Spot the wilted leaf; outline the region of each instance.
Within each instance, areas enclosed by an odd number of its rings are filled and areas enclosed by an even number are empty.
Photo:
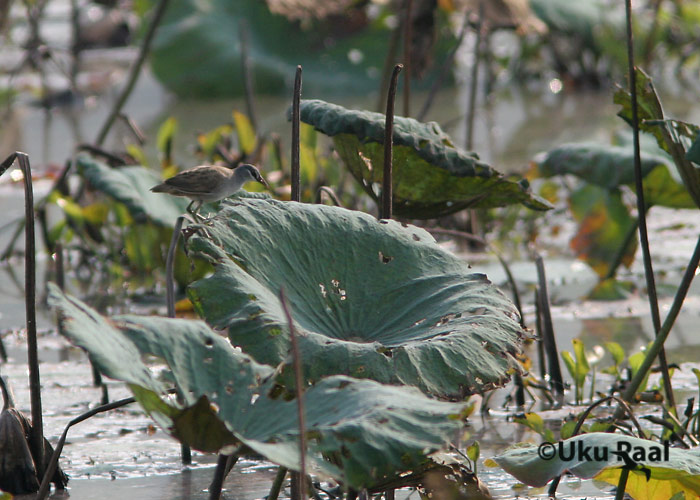
[[[573,193],[570,198],[570,205],[572,213],[579,223],[578,231],[569,244],[578,257],[590,264],[600,277],[606,276],[617,254],[623,246],[629,232],[635,230],[636,225],[627,208],[623,203],[619,190],[612,191],[593,185],[586,185]],[[636,249],[637,240],[632,238],[623,254],[622,263],[628,266],[632,263]]]
[[[194,236],[188,241],[189,249],[211,260],[216,270],[212,276],[192,284],[187,291],[202,317],[217,328],[227,328],[231,341],[260,362],[275,366],[288,358],[288,325],[277,298],[281,288],[287,293],[299,338],[306,378],[312,380],[338,373],[390,383],[414,385],[431,394],[460,398],[468,394],[489,389],[507,382],[511,369],[517,366],[512,357],[519,349],[522,332],[513,304],[481,274],[472,273],[463,261],[441,248],[427,231],[393,221],[379,221],[366,214],[334,207],[241,197],[228,204],[206,225],[206,236]]]
[[[201,321],[127,315],[105,318],[78,300],[64,295],[58,288],[50,284],[49,303],[58,311],[60,330],[70,341],[87,350],[91,360],[107,376],[126,382],[143,408],[168,432],[199,450],[214,452],[225,446],[242,443],[271,461],[299,471],[298,428],[296,401],[272,397],[276,383],[273,367],[259,364],[239,350]],[[319,472],[355,489],[371,486],[375,482],[422,466],[430,453],[442,449],[462,426],[457,416],[463,411],[464,405],[431,400],[415,389],[382,385],[372,381],[339,376],[321,380],[305,391],[304,398],[308,446],[307,463]],[[172,382],[184,402],[163,393]],[[147,365],[143,360],[153,357],[157,360],[155,365]]]
[[[519,203],[536,210],[547,210],[552,207],[547,201],[532,193],[525,179],[515,180],[506,176],[479,160],[476,155],[455,147],[436,122],[422,123],[416,120],[397,116],[394,120],[393,139],[394,143],[393,178],[394,211],[397,215],[416,218],[430,218],[448,214],[466,208],[490,208]],[[334,139],[335,147],[347,167],[369,195],[378,200],[379,196],[375,189],[383,180],[383,145],[385,118],[384,114],[367,111],[349,110],[337,105],[318,100],[306,100],[301,103],[301,120]]]

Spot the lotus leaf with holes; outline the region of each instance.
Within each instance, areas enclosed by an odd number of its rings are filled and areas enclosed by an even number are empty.
[[[274,366],[288,359],[290,341],[286,319],[277,295],[284,288],[299,338],[306,380],[313,382],[332,373],[372,379],[385,383],[412,385],[439,397],[459,398],[504,384],[516,365],[512,356],[518,352],[523,333],[514,305],[482,274],[472,272],[466,263],[439,246],[430,234],[419,228],[394,221],[378,220],[366,214],[335,207],[239,197],[228,203],[188,243],[189,250],[212,260],[216,273],[194,283],[187,289],[198,313],[216,328],[228,329],[229,339],[259,362]]]

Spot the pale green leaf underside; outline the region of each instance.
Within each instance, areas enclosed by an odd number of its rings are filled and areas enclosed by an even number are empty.
[[[490,208],[519,203],[536,210],[547,210],[552,207],[547,201],[533,194],[525,180],[516,181],[507,177],[482,161],[474,154],[455,147],[450,139],[435,122],[423,123],[411,118],[395,116],[393,129],[394,155],[393,165],[394,211],[397,215],[418,218],[430,218],[451,213],[466,208]],[[337,105],[318,100],[303,100],[300,109],[301,120],[334,139],[336,149],[352,174],[362,185],[366,192],[376,199],[375,184],[383,182],[383,146],[385,115],[368,111],[350,110]]]
[[[225,203],[221,211],[206,225],[206,236],[192,237],[188,247],[213,261],[215,274],[190,285],[189,294],[201,315],[216,328],[228,328],[230,340],[261,363],[275,365],[288,359],[288,326],[277,295],[284,288],[298,332],[306,378],[316,380],[333,373],[373,379],[383,383],[415,385],[427,393],[447,397],[459,397],[505,384],[523,333],[514,306],[484,275],[471,272],[463,261],[439,247],[431,235],[422,229],[392,221],[379,221],[366,214],[335,207],[239,197],[234,203]]]

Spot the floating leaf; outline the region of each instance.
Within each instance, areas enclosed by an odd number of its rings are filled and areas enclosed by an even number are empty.
[[[476,155],[455,147],[436,122],[422,123],[416,120],[397,116],[394,120],[393,139],[393,179],[394,212],[401,217],[430,218],[448,214],[466,208],[490,208],[519,203],[536,210],[547,210],[552,207],[547,201],[532,193],[526,180],[509,178],[478,159]],[[336,149],[347,167],[370,196],[379,201],[375,187],[383,181],[383,146],[385,115],[368,111],[349,110],[337,105],[318,100],[303,100],[300,107],[301,120],[334,139]]]
[[[616,434],[596,432],[577,436],[561,442],[564,453],[563,457],[558,453],[548,461],[539,457],[537,445],[526,445],[513,448],[493,458],[502,468],[524,483],[536,487],[544,486],[553,478],[568,472],[584,479],[594,478],[615,485],[619,484],[619,476],[625,463],[624,454],[630,459],[630,471],[625,491],[636,500],[653,500],[670,497],[679,492],[683,491],[688,499],[700,498],[700,454],[697,449],[691,450],[669,448],[666,458],[664,446],[657,442]],[[569,456],[572,448],[575,452],[572,460],[562,459]],[[581,449],[588,450],[588,457],[582,456]],[[595,449],[599,455],[594,455]]]
[[[226,446],[243,444],[273,462],[299,471],[298,424],[296,402],[272,396],[276,384],[273,367],[259,364],[235,348],[202,321],[127,315],[105,318],[78,300],[65,295],[50,283],[49,302],[58,311],[60,331],[73,343],[85,349],[93,363],[107,376],[126,382],[137,400],[164,430],[198,450],[215,452]],[[444,447],[462,426],[458,417],[466,405],[432,401],[415,389],[382,385],[373,381],[337,376],[319,381],[304,393],[307,441],[307,463],[318,472],[355,489],[367,487],[380,480],[423,467],[429,454]],[[172,381],[183,402],[164,394],[167,385],[163,380]],[[157,360],[157,365],[146,365],[145,358]]]
[[[379,221],[366,214],[334,207],[287,202],[239,196],[233,203],[225,203],[200,236],[193,236],[188,243],[190,250],[209,258],[215,266],[215,274],[192,284],[188,290],[196,309],[215,328],[227,328],[231,341],[260,362],[275,366],[287,359],[289,342],[287,322],[276,296],[283,287],[288,298],[299,338],[306,378],[313,381],[330,374],[344,374],[388,383],[414,385],[431,394],[459,398],[506,383],[511,369],[517,366],[512,357],[519,349],[522,332],[513,304],[481,274],[471,273],[464,262],[440,247],[426,230],[392,221]]]
[[[150,188],[162,181],[152,170],[139,166],[111,168],[86,156],[78,156],[78,165],[82,173],[90,183],[92,188],[101,191],[115,200],[125,205],[136,222],[143,222],[149,220],[158,225],[166,227],[173,227],[177,218],[184,212],[188,202],[183,198],[159,194],[150,192]]]

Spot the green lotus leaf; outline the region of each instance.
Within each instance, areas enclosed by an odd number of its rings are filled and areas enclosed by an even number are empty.
[[[145,222],[149,220],[160,226],[173,228],[178,216],[184,213],[188,203],[187,199],[171,196],[167,196],[150,192],[150,188],[163,181],[154,171],[142,166],[132,166],[112,168],[87,156],[79,156],[77,163],[82,174],[90,183],[92,188],[102,192],[117,201],[125,205],[136,222]]]
[[[93,362],[106,376],[127,382],[135,398],[164,430],[198,450],[216,452],[225,447],[244,445],[273,462],[299,471],[298,419],[296,401],[274,396],[276,382],[273,368],[258,363],[239,350],[201,321],[128,315],[105,318],[75,298],[63,294],[56,286],[49,284],[49,304],[58,311],[60,332],[76,345],[85,349]],[[377,482],[424,466],[430,453],[442,449],[462,426],[458,417],[464,410],[464,405],[431,400],[413,388],[386,386],[373,381],[337,376],[322,380],[305,391],[304,398],[307,441],[307,463],[318,472],[354,489],[366,488]],[[181,397],[181,401],[163,392],[171,385]]]
[[[548,448],[544,454],[548,459],[541,458],[536,445],[528,445],[512,448],[493,458],[495,462],[520,481],[531,486],[540,487],[561,474],[568,472],[584,479],[594,478],[614,485],[618,484],[621,471],[625,464],[630,469],[626,492],[635,500],[669,499],[678,492],[684,492],[687,498],[697,498],[700,493],[700,449],[686,450],[669,447],[667,457],[663,445],[657,442],[616,434],[595,432],[576,436],[553,445],[557,448]],[[627,465],[623,454],[631,460]],[[564,454],[557,453],[560,445]],[[548,454],[554,450],[558,450],[553,456]]]
[[[432,236],[422,229],[394,221],[378,220],[366,214],[335,207],[239,197],[236,201],[224,203],[222,209],[188,245],[190,250],[212,260],[216,273],[194,283],[187,289],[197,311],[215,328],[227,328],[230,340],[259,362],[275,366],[288,359],[289,339],[287,321],[278,299],[279,291],[284,288],[299,337],[306,379],[314,381],[331,374],[342,374],[386,383],[412,385],[436,396],[457,398],[505,384],[513,367],[512,356],[518,351],[522,332],[514,305],[482,274],[473,273],[463,261],[439,247]]]
[[[593,143],[571,143],[561,145],[549,151],[537,160],[539,171],[545,177],[568,174],[576,176],[587,182],[613,191],[622,185],[635,186],[633,147],[612,146]],[[642,174],[645,180],[645,202],[650,205],[657,205],[675,208],[692,208],[696,205],[682,184],[674,180],[669,170],[673,165],[672,159],[665,155],[651,153],[643,151],[641,157]]]
[[[395,215],[416,218],[433,218],[468,208],[490,208],[519,203],[536,210],[547,210],[552,207],[548,202],[532,193],[526,180],[513,180],[478,159],[476,154],[464,151],[454,146],[450,138],[435,122],[423,123],[416,120],[397,116],[394,120],[393,179],[394,211]],[[383,146],[385,115],[369,111],[349,110],[337,105],[318,100],[303,100],[300,109],[300,119],[333,139],[337,151],[352,174],[370,196],[379,201],[375,188],[383,179]]]

